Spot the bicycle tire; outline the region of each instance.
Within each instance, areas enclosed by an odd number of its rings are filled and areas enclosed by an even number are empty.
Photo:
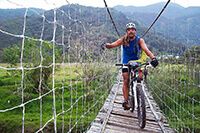
[[[145,126],[146,124],[146,112],[145,103],[145,99],[144,94],[142,90],[142,87],[139,83],[136,87],[137,95],[137,101],[138,105],[137,110],[138,120],[139,126],[142,130]]]
[[[147,83],[147,78],[148,72],[146,68],[144,71],[144,82]]]
[[[133,112],[135,108],[135,101],[134,96],[133,87],[134,85],[132,81],[130,85],[131,93],[130,100],[131,110],[129,111]]]

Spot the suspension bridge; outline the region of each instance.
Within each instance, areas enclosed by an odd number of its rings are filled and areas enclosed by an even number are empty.
[[[199,97],[200,89],[200,76],[199,53],[198,48],[186,50],[186,56],[183,58],[160,58],[160,63],[157,69],[150,70],[147,83],[144,90],[145,96],[147,116],[146,126],[143,130],[139,128],[137,119],[136,112],[124,111],[121,105],[123,101],[122,92],[122,82],[117,69],[114,64],[120,61],[120,49],[113,50],[101,50],[101,44],[108,40],[110,41],[120,36],[120,32],[118,28],[125,18],[116,23],[116,15],[121,16],[108,8],[106,1],[104,0],[105,8],[95,8],[81,6],[77,4],[72,4],[66,0],[64,6],[60,7],[48,0],[43,0],[44,4],[54,7],[50,10],[39,10],[27,7],[22,3],[12,0],[6,0],[7,4],[14,5],[22,9],[20,15],[12,21],[14,23],[7,23],[10,21],[0,21],[0,33],[1,41],[8,40],[3,43],[8,43],[9,47],[2,48],[0,68],[0,90],[1,94],[0,99],[0,132],[4,133],[11,132],[63,132],[86,132],[90,133],[97,132],[159,132],[169,133],[178,132],[185,133],[187,132],[196,133],[200,132],[200,101]],[[145,37],[167,7],[171,0],[168,0],[149,27],[143,32],[142,37]],[[110,34],[109,30],[115,32]]]
[[[118,81],[118,83],[114,85],[107,99],[96,118],[91,125],[90,129],[87,131],[88,133],[99,132],[116,132],[114,133],[121,132],[133,133],[136,132],[150,132],[148,133],[155,132],[169,132],[171,133],[176,132],[170,128],[165,117],[162,113],[155,101],[153,99],[152,95],[148,92],[147,88],[144,90],[146,98],[146,113],[147,111],[146,118],[146,124],[147,122],[145,129],[140,129],[138,122],[138,118],[136,114],[137,109],[133,114],[131,111],[127,111],[123,110],[122,106],[121,106],[123,102],[122,87],[122,82]]]

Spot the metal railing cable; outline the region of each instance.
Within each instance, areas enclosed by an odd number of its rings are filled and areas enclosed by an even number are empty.
[[[117,28],[114,20],[108,7],[106,0],[103,0],[108,13],[111,21],[118,36],[119,38],[120,36],[120,34]]]
[[[143,32],[142,38],[146,35],[156,22],[164,11],[170,2],[170,0],[167,1],[167,2],[162,9],[158,15],[152,23],[144,33]]]

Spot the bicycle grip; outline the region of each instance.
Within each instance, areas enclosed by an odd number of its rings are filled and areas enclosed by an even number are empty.
[[[115,66],[123,66],[123,64],[115,64]]]

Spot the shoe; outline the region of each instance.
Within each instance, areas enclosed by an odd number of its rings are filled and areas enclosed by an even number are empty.
[[[129,110],[131,107],[128,102],[129,101],[125,101],[122,103],[122,107],[124,107],[124,110]]]

